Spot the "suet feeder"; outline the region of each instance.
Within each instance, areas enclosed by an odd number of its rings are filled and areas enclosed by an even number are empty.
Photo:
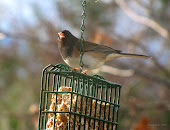
[[[117,129],[118,121],[118,115],[120,95],[120,90],[121,86],[118,84],[112,83],[103,79],[102,77],[94,75],[95,76],[91,76],[70,70],[68,66],[60,64],[54,65],[49,65],[43,70],[42,75],[42,80],[40,98],[39,124],[38,127],[39,130],[45,130],[75,129],[83,130],[90,129],[88,130],[95,129],[103,130],[107,129],[110,130]]]

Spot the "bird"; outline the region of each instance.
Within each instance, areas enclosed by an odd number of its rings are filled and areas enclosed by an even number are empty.
[[[111,48],[111,47],[87,41],[84,40],[83,45],[83,51],[84,53],[82,59],[84,65],[83,68],[87,70],[84,72],[87,72],[89,70],[96,69],[100,67],[106,62],[117,58],[124,57],[131,57],[148,59],[152,57],[144,55],[137,54],[125,53],[122,52],[122,51]],[[73,68],[77,69],[80,68],[80,54],[81,40],[74,36],[71,32],[67,30],[64,30],[58,33],[58,47],[63,60],[64,60],[66,64]]]

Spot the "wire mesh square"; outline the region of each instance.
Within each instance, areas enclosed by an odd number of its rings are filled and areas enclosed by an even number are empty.
[[[78,130],[89,130],[94,129],[103,130],[107,129],[108,130],[113,130],[117,129],[118,121],[119,102],[120,96],[120,90],[121,86],[118,84],[112,83],[103,79],[98,76],[90,76],[70,70],[68,66],[60,64],[54,65],[49,65],[43,70],[42,75],[42,79],[40,97],[39,120],[38,129],[41,130],[71,130],[75,129]]]

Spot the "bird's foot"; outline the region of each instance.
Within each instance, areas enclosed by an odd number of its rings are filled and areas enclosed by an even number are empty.
[[[71,69],[71,71],[75,71],[78,72],[76,71],[81,69],[80,68],[73,68],[75,69]],[[86,74],[88,70],[89,69],[85,70],[82,72],[80,73],[85,74]]]
[[[82,72],[80,73],[85,74],[86,74],[88,70],[89,69],[85,70]]]
[[[79,68],[73,68],[75,69],[71,69],[71,71],[76,71],[81,69]]]
[[[78,72],[79,69],[80,71],[80,68],[74,68],[72,69],[71,70],[71,71]]]

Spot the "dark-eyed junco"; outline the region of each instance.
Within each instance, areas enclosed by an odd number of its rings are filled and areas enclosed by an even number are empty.
[[[94,69],[98,68],[104,64],[106,62],[113,59],[121,57],[131,57],[142,58],[147,59],[152,57],[136,54],[124,53],[121,51],[113,49],[110,47],[93,43],[88,41],[84,41],[83,44],[84,53],[83,58],[84,68],[87,69]],[[61,31],[63,32],[58,33],[58,46],[62,57],[65,62],[70,66],[74,68],[79,68],[80,64],[80,53],[81,41],[73,35],[67,30]]]

